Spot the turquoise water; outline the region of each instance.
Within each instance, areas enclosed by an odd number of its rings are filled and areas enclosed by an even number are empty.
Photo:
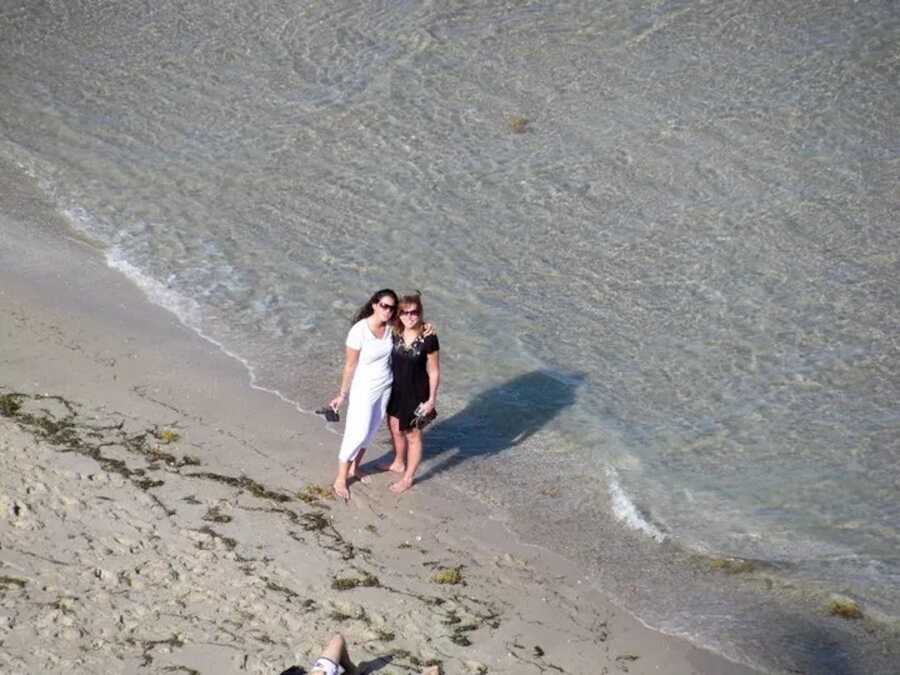
[[[891,672],[900,599],[900,408],[900,313],[897,211],[900,181],[900,10],[895,2],[746,2],[468,3],[104,2],[87,0],[9,6],[0,11],[0,156],[35,177],[76,227],[102,245],[110,262],[144,287],[149,296],[248,364],[255,382],[311,410],[332,396],[352,310],[376,287],[421,288],[444,345],[444,384],[424,475],[496,504],[524,538],[562,550],[644,621],[761,666],[810,672]],[[877,627],[850,625],[825,616],[820,608],[833,591],[859,598]],[[730,576],[708,572],[704,556],[753,558],[757,572]]]

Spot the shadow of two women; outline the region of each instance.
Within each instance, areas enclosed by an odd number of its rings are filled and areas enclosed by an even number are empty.
[[[521,444],[576,401],[576,390],[584,381],[584,374],[543,369],[523,374],[480,393],[461,410],[448,418],[437,420],[427,434],[423,460],[433,460],[415,482],[421,483],[470,459],[503,453]]]

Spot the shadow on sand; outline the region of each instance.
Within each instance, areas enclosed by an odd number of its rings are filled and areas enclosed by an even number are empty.
[[[584,382],[584,374],[545,370],[538,370],[524,374],[479,394],[464,409],[445,419],[439,419],[427,433],[423,460],[426,469],[415,481],[420,483],[471,458],[493,455],[509,450],[522,443],[575,402],[577,388]]]

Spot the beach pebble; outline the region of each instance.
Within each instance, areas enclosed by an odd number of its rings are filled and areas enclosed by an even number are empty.
[[[67,495],[61,494],[58,498],[65,510],[73,510],[75,506],[81,507],[85,506],[82,501],[76,498]]]
[[[13,526],[21,529],[34,530],[43,528],[43,523],[36,519],[31,509],[28,504],[19,500],[3,496],[0,500],[0,510]]]
[[[75,605],[75,599],[67,597],[62,597],[57,600],[56,604],[60,610],[65,611],[74,611]]]
[[[41,494],[45,493],[49,490],[46,485],[40,482],[34,482],[28,484],[26,488],[26,494]]]
[[[109,571],[101,568],[95,568],[93,572],[94,576],[100,581],[108,584],[114,582],[116,579],[116,575]]]
[[[170,571],[168,563],[161,560],[151,560],[135,568],[135,572],[140,575],[149,583],[159,583],[170,579]]]
[[[70,627],[63,630],[58,633],[59,637],[67,641],[73,641],[79,639],[81,634],[79,630]]]

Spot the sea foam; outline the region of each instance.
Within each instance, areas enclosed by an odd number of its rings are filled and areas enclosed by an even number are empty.
[[[621,486],[617,470],[607,466],[606,473],[608,480],[608,487],[611,500],[611,507],[616,518],[632,529],[639,531],[660,543],[666,539],[666,535],[644,517],[637,508],[632,500]]]

